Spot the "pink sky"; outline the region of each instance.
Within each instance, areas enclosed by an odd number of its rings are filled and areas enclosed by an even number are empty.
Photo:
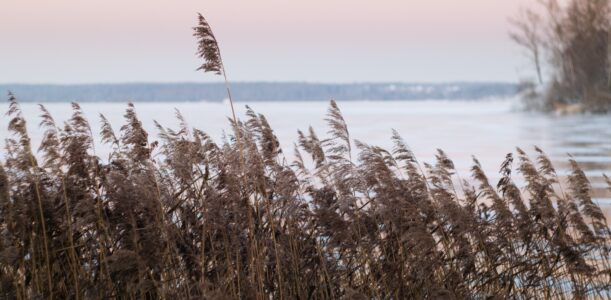
[[[292,80],[322,82],[383,81],[452,81],[457,80],[514,81],[523,75],[530,75],[519,50],[509,40],[507,18],[515,13],[528,0],[310,0],[306,1],[256,0],[125,0],[121,1],[101,0],[0,0],[0,82],[47,82],[52,83],[182,81],[219,80],[213,76],[196,73],[195,40],[191,35],[196,13],[201,12],[207,17],[220,41],[228,73],[233,80],[260,81]]]

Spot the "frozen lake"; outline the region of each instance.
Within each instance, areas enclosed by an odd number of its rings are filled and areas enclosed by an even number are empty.
[[[572,154],[592,180],[595,198],[602,204],[611,204],[609,194],[604,189],[601,173],[611,174],[611,116],[578,115],[574,116],[556,116],[519,112],[515,100],[493,100],[489,101],[372,101],[340,102],[339,105],[349,126],[351,137],[366,143],[391,148],[391,129],[397,129],[421,161],[433,162],[436,148],[443,149],[455,163],[461,176],[467,179],[472,155],[479,159],[491,180],[495,181],[499,166],[508,152],[515,152],[515,146],[534,154],[533,145],[540,146],[552,159],[561,176],[567,174],[567,153]],[[231,115],[228,103],[193,102],[187,103],[136,103],[136,110],[152,140],[158,137],[153,125],[153,119],[167,127],[177,127],[173,109],[179,109],[191,126],[203,130],[218,141],[229,126],[227,117]],[[265,115],[276,133],[288,159],[292,159],[293,144],[297,139],[297,129],[306,130],[311,125],[322,139],[326,134],[327,128],[324,119],[328,106],[328,102],[254,102],[247,104],[257,112]],[[83,103],[82,107],[96,134],[99,128],[99,113],[105,114],[117,132],[122,124],[126,103]],[[40,140],[41,132],[37,127],[40,113],[37,105],[24,102],[21,106],[28,121],[29,132],[36,146]],[[45,105],[59,124],[71,115],[69,103],[50,103]],[[7,117],[3,114],[0,136],[6,137]],[[236,103],[237,115],[244,118],[244,103]],[[105,148],[98,145],[96,150],[99,157],[105,157]]]

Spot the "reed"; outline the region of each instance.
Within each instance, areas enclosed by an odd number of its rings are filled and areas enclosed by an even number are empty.
[[[179,129],[170,129],[158,124],[158,137],[153,142],[144,130],[132,104],[127,106],[124,125],[116,133],[105,118],[101,117],[102,139],[110,150],[109,158],[95,157],[90,128],[78,105],[73,104],[73,115],[62,129],[42,106],[42,126],[45,132],[38,155],[40,165],[29,151],[29,141],[16,98],[11,97],[11,135],[7,139],[0,170],[0,297],[5,298],[192,298],[314,299],[421,298],[519,298],[609,298],[611,270],[609,266],[610,232],[604,215],[592,198],[588,179],[575,161],[570,159],[572,171],[564,181],[541,148],[533,161],[521,148],[506,157],[500,167],[501,181],[493,185],[475,159],[470,180],[460,180],[450,158],[440,149],[435,164],[421,164],[396,132],[392,135],[394,149],[386,149],[350,139],[348,127],[336,102],[331,102],[327,120],[330,130],[327,137],[321,139],[314,130],[299,132],[295,155],[285,156],[267,119],[249,108],[243,123],[232,123],[233,135],[242,134],[244,168],[240,162],[240,145],[232,138],[217,143],[201,130],[190,128],[178,111]],[[522,189],[514,184],[519,180],[526,182]]]

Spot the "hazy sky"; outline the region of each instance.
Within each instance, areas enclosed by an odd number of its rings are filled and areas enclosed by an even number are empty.
[[[509,29],[507,20],[528,0],[213,0],[0,0],[0,83],[176,82],[181,81],[219,81],[214,75],[194,72],[199,62],[195,55],[196,46],[191,27],[195,25],[197,12],[204,14],[210,22],[219,41],[229,78],[236,81],[300,81],[323,82],[400,81],[516,81],[519,76],[530,75],[520,49],[513,45],[506,35]]]

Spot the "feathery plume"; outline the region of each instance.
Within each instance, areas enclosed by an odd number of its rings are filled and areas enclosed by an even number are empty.
[[[197,55],[205,62],[196,70],[202,70],[206,72],[212,72],[220,76],[224,71],[219,47],[216,39],[209,24],[202,14],[198,12],[198,25],[192,29],[195,31],[193,35],[198,39],[198,48]]]

